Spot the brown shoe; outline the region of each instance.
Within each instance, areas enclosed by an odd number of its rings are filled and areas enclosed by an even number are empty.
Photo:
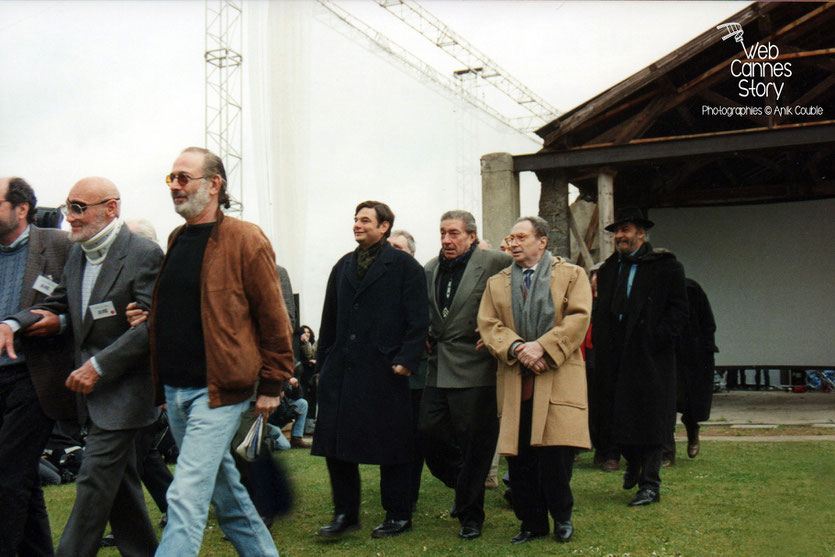
[[[304,441],[303,437],[292,436],[290,440],[290,444],[291,448],[299,448],[306,449],[310,448],[310,444]]]
[[[611,472],[619,470],[619,460],[610,459],[605,461],[603,465],[602,470],[606,472]]]

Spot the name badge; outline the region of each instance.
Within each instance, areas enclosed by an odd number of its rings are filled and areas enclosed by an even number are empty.
[[[52,280],[50,276],[39,275],[34,283],[32,288],[38,292],[42,293],[48,296],[52,294],[58,285],[57,283]]]
[[[94,320],[110,317],[116,315],[115,307],[112,302],[108,301],[88,306]]]

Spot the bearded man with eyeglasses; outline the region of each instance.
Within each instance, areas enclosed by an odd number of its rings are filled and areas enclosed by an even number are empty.
[[[180,451],[172,484],[167,493],[168,519],[157,554],[163,556],[198,556],[211,502],[221,528],[241,555],[278,556],[272,537],[242,484],[229,447],[252,397],[255,393],[255,413],[267,418],[279,405],[283,384],[293,373],[291,329],[271,244],[258,226],[224,215],[220,208],[231,206],[226,190],[226,175],[221,158],[205,149],[190,146],[178,156],[167,179],[175,211],[187,221],[169,236],[168,249],[154,292],[150,316],[152,367],[159,402],[166,402],[170,427]],[[145,316],[139,307],[130,313],[140,321]]]
[[[106,524],[110,521],[118,548],[123,555],[148,556],[154,553],[158,542],[147,512],[136,464],[135,439],[140,429],[153,423],[157,418],[149,367],[148,325],[130,328],[125,317],[126,306],[134,300],[144,307],[150,306],[153,284],[162,260],[162,252],[158,245],[130,231],[120,218],[120,192],[110,180],[98,176],[81,180],[73,186],[62,209],[71,228],[70,238],[73,242],[61,279],[46,299],[29,310],[23,310],[12,316],[15,328],[47,334],[60,330],[59,316],[67,313],[73,334],[75,367],[64,382],[68,389],[81,395],[80,399],[89,420],[83,461],[76,484],[76,499],[56,551],[57,556],[91,556],[96,555]],[[14,356],[13,336],[6,325],[0,325],[0,344],[10,356]]]

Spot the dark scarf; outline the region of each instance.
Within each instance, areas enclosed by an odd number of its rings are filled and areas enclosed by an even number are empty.
[[[616,315],[622,315],[626,309],[628,280],[632,264],[639,264],[652,259],[653,249],[649,242],[644,242],[634,254],[620,254],[619,259],[619,268],[615,290],[611,306],[611,312]]]
[[[468,263],[477,246],[474,241],[469,249],[463,254],[453,259],[446,259],[442,249],[439,254],[439,267],[438,280],[436,285],[438,306],[444,319],[448,315],[451,305]]]
[[[356,255],[356,268],[357,278],[361,281],[364,277],[371,266],[387,243],[386,237],[383,237],[383,239],[377,243],[366,249],[362,249],[361,247],[357,247],[355,251]]]

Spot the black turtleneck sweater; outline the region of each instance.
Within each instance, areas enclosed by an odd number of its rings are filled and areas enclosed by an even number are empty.
[[[206,359],[201,314],[201,288],[200,279],[204,253],[210,235],[215,223],[209,223],[191,226],[186,226],[170,249],[159,278],[155,319],[157,357],[161,381],[166,385],[181,388],[198,388],[206,386]]]

